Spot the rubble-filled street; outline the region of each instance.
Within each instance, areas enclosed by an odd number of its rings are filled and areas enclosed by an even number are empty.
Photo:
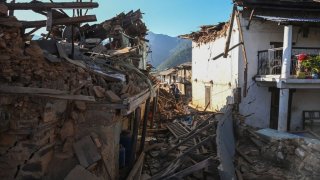
[[[144,2],[126,0],[122,2],[98,1],[11,0],[0,0],[0,179],[43,180],[182,180],[261,180],[317,180],[320,176],[320,48],[319,43],[320,1],[316,0],[230,0],[219,4],[206,0],[202,3],[183,1],[185,8],[178,9],[182,0],[172,2],[168,0]],[[203,19],[215,24],[201,25]],[[184,28],[196,25],[200,30]]]

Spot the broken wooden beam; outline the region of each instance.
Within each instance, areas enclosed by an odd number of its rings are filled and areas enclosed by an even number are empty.
[[[226,58],[227,58],[228,53],[230,44],[231,37],[232,35],[232,31],[234,22],[234,18],[236,10],[236,6],[234,4],[233,9],[230,22],[229,28],[227,36],[227,40],[225,46],[224,53],[223,57]]]
[[[207,130],[216,124],[217,123],[213,123],[209,124],[206,126],[200,129],[194,133],[190,134],[189,132],[188,134],[184,140],[178,143],[178,144],[166,151],[162,151],[164,152],[159,154],[163,156],[164,156],[171,152],[172,151],[176,149],[182,145],[186,143],[191,139],[197,136],[201,133]]]
[[[182,179],[182,178],[187,176],[191,174],[207,167],[213,162],[213,158],[211,157],[209,157],[209,158],[198,163],[185,169],[174,174],[166,178],[167,179]]]
[[[9,86],[3,85],[1,86],[0,87],[0,93],[20,94],[56,94],[54,95],[63,94],[68,94],[68,91],[64,91],[53,89],[43,88],[27,87],[13,86]]]
[[[7,6],[9,10],[34,10],[41,11],[41,10],[45,11],[49,9],[89,9],[96,8],[100,5],[98,3],[92,2],[67,2],[51,3],[47,3],[44,2],[40,3],[7,3],[6,6]]]
[[[85,15],[87,16],[73,17],[64,18],[54,19],[52,21],[52,26],[57,25],[69,25],[81,23],[88,22],[92,22],[97,21],[96,16],[94,15]],[[39,21],[21,21],[22,25],[22,27],[26,29],[27,28],[31,28],[44,27],[47,25],[47,21],[45,20],[41,20]]]
[[[147,132],[147,126],[149,114],[150,108],[150,97],[149,97],[146,102],[145,106],[145,110],[143,124],[142,134],[140,144],[140,148],[139,153],[143,153],[144,150],[145,140]]]
[[[133,164],[135,160],[136,154],[136,150],[138,139],[138,135],[139,123],[141,119],[141,109],[139,106],[135,111],[135,117],[133,119],[134,123],[133,121],[132,135],[131,140],[132,138],[131,145],[131,152],[129,162],[129,167],[133,167]]]
[[[127,178],[125,179],[128,180],[138,180],[140,179],[143,166],[143,165],[145,154],[143,151],[140,156],[139,157],[139,158],[131,170]]]
[[[0,86],[0,94],[17,94],[33,96],[41,96],[49,98],[61,99],[68,100],[72,100],[89,101],[94,102],[95,100],[96,99],[92,96],[77,95],[73,95],[68,92],[69,91],[64,91],[52,89],[43,88],[25,87],[13,86],[9,86],[3,85],[5,86]]]

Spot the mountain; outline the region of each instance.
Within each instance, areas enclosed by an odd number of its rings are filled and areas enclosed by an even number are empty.
[[[152,65],[158,69],[165,69],[182,63],[187,61],[191,61],[191,41],[189,40],[182,39],[175,37],[171,37],[167,35],[160,34],[156,34],[152,32],[148,32],[148,34],[146,38],[149,40],[149,46],[152,53],[148,55],[148,60]]]
[[[188,48],[181,49],[177,51],[175,51],[162,63],[157,67],[157,69],[162,70],[176,66],[186,62],[191,62],[192,52],[192,47],[186,47]]]

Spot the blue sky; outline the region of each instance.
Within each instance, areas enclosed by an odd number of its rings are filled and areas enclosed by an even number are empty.
[[[89,10],[89,14],[94,14],[97,16],[98,22],[111,18],[122,12],[127,12],[131,10],[136,10],[140,8],[144,14],[143,19],[149,30],[155,33],[168,34],[166,35],[175,36],[192,32],[198,30],[200,25],[215,24],[223,21],[227,21],[230,16],[232,7],[231,0],[93,0],[99,3],[99,8]],[[46,18],[31,11],[19,11],[14,14],[21,20],[43,20]],[[29,2],[32,0],[16,0],[16,2]],[[54,2],[64,2],[70,0],[54,0]],[[49,0],[43,0],[43,2],[49,2]]]

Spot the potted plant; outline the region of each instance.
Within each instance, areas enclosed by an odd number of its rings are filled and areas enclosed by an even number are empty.
[[[310,76],[310,78],[317,79],[319,79],[320,65],[320,56],[308,56],[308,58],[303,60],[304,61],[299,61],[301,62],[300,67],[304,69],[304,72],[308,72],[311,73]]]
[[[297,78],[301,79],[305,79],[306,78],[306,74],[308,66],[310,65],[308,61],[308,56],[305,54],[304,53],[296,55],[297,60],[296,73]]]

